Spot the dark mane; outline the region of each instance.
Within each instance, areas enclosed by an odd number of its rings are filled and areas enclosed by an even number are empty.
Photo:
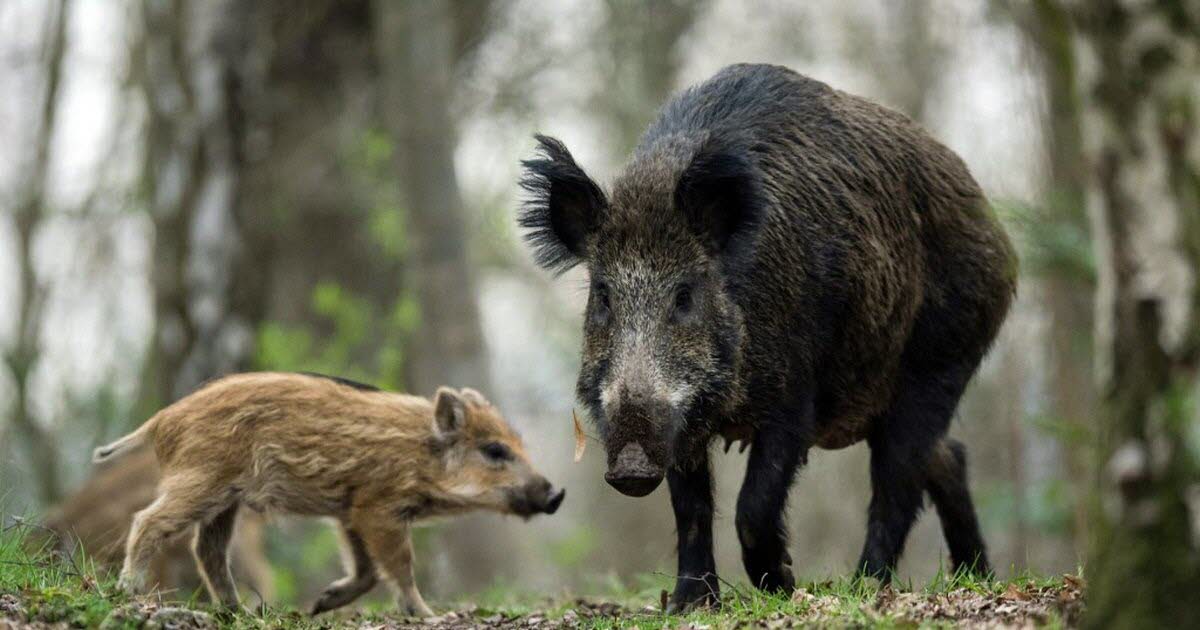
[[[327,375],[313,372],[303,371],[298,373],[308,376],[330,380],[342,385],[347,386],[362,391],[381,391],[379,387],[340,377]]]

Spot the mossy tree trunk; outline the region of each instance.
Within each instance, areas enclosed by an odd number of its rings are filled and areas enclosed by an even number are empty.
[[[1200,627],[1200,608],[1194,600],[1200,588],[1200,482],[1197,472],[1194,435],[1197,421],[1197,362],[1200,357],[1200,74],[1200,11],[1197,1],[1128,3],[1112,0],[1076,1],[1070,8],[1080,40],[1080,82],[1090,174],[1086,191],[1099,274],[1097,352],[1103,410],[1099,444],[1101,469],[1099,513],[1088,570],[1091,582],[1087,624],[1093,627]]]

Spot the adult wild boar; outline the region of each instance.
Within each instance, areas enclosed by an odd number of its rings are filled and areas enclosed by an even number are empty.
[[[670,604],[675,610],[715,600],[719,590],[712,552],[712,495],[708,448],[718,436],[749,439],[751,451],[734,519],[750,581],[765,589],[793,588],[784,512],[789,486],[812,445],[835,450],[865,439],[871,448],[872,498],[859,571],[888,580],[927,492],[934,501],[955,568],[990,570],[966,481],[964,447],[945,435],[961,394],[996,335],[1015,291],[1016,256],[979,187],[960,158],[902,115],[776,65],[734,65],[667,102],[607,194],[578,167],[562,142],[538,135],[541,155],[523,163],[529,200],[519,218],[540,265],[557,272],[584,262],[591,278],[577,391],[607,447],[607,482],[624,494],[643,497],[667,478],[678,531],[678,578]]]

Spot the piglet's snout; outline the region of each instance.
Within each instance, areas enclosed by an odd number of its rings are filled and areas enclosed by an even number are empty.
[[[565,499],[565,489],[555,489],[551,483],[543,478],[539,478],[513,494],[511,506],[514,512],[528,516],[541,513],[552,514],[556,512]]]
[[[548,480],[542,479],[531,485],[530,492],[530,503],[535,507],[536,511],[548,514],[552,514],[556,512],[561,505],[565,497],[565,489],[555,489]]]
[[[565,497],[565,489],[561,488],[551,494],[543,509],[546,514],[554,514],[562,503]]]

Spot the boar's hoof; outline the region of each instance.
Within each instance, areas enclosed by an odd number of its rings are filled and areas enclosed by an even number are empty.
[[[720,608],[720,588],[716,575],[710,573],[702,578],[685,576],[678,579],[675,590],[671,597],[666,610],[667,614],[681,614],[700,608]]]

